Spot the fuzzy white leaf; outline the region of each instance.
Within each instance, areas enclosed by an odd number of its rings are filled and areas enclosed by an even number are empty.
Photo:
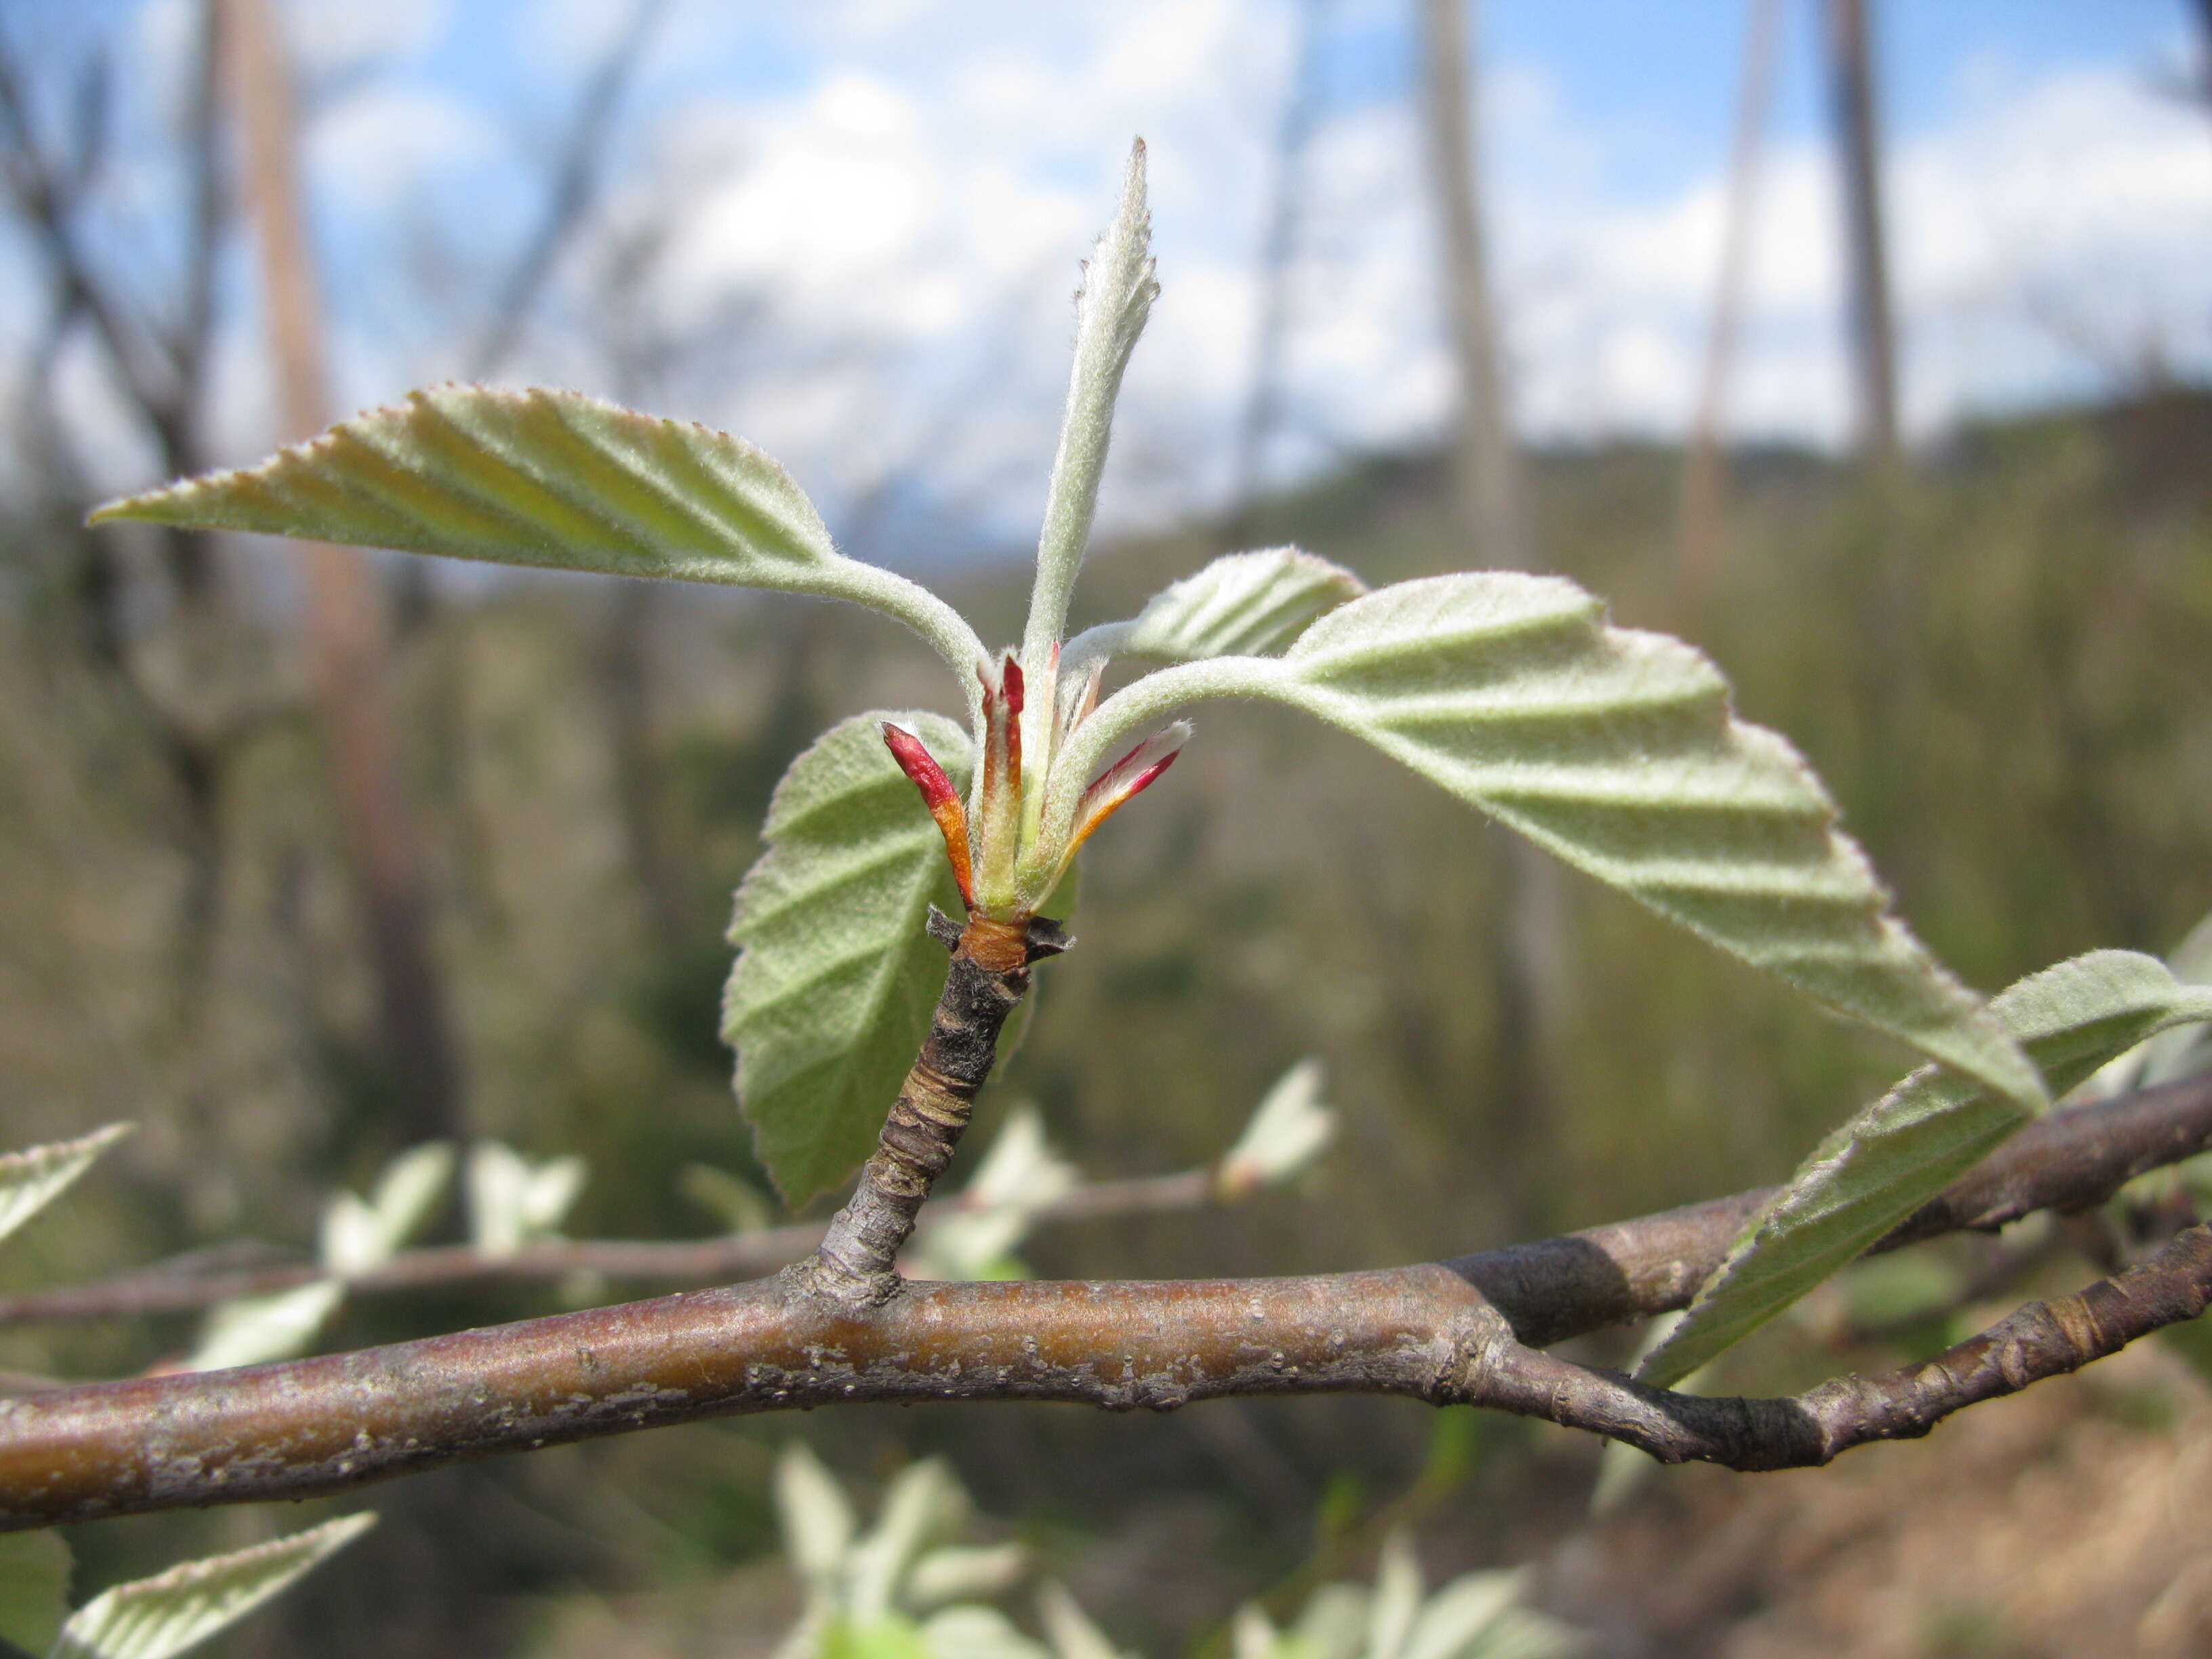
[[[1354,573],[1319,556],[1287,546],[1224,556],[1155,595],[1136,618],[1087,630],[1069,642],[1062,659],[1067,672],[1097,657],[1125,653],[1180,662],[1225,655],[1268,655],[1280,650],[1323,614],[1368,591]]]
[[[325,1205],[321,1227],[320,1259],[326,1272],[341,1279],[368,1273],[390,1259],[422,1224],[442,1197],[451,1180],[454,1164],[453,1148],[445,1142],[431,1142],[407,1150],[392,1160],[367,1200],[342,1190]]]
[[[554,1237],[584,1186],[587,1167],[583,1158],[573,1153],[534,1163],[500,1141],[484,1141],[471,1148],[465,1170],[471,1240],[477,1250],[489,1256],[510,1256],[528,1242]]]
[[[2171,1027],[2105,1065],[2075,1091],[2076,1099],[2106,1099],[2130,1091],[2154,1087],[2212,1069],[2212,1029],[2191,1025]],[[2166,960],[2175,979],[2189,984],[2212,984],[2212,914],[2202,919]]]
[[[1091,252],[1077,301],[1077,337],[1068,395],[1048,489],[1034,588],[1024,637],[1023,660],[1044,685],[1044,668],[1065,625],[1068,600],[1088,543],[1110,434],[1113,410],[1126,367],[1158,291],[1151,253],[1144,144],[1139,140],[1127,159],[1116,216]],[[1040,752],[1034,723],[1024,730],[1030,754]]]
[[[1370,1592],[1360,1585],[1337,1583],[1322,1585],[1311,1595],[1291,1629],[1291,1640],[1296,1659],[1360,1659],[1368,1630]]]
[[[0,1638],[29,1653],[43,1654],[50,1648],[68,1613],[67,1595],[73,1564],[71,1553],[58,1532],[47,1529],[0,1534]]]
[[[1324,1073],[1319,1060],[1310,1057],[1295,1064],[1267,1091],[1239,1139],[1217,1165],[1216,1187],[1225,1196],[1238,1197],[1261,1185],[1280,1185],[1299,1176],[1333,1140],[1338,1126],[1337,1114],[1321,1102]]]
[[[1480,1651],[1482,1638],[1508,1616],[1523,1586],[1523,1574],[1510,1571],[1467,1574],[1445,1586],[1424,1604],[1407,1638],[1402,1659],[1469,1659]]]
[[[1638,1370],[1644,1379],[1663,1386],[1701,1367],[1838,1271],[2029,1120],[2017,1103],[1978,1088],[1974,1080],[1942,1066],[1919,1069],[1821,1145],[1778,1196],[1749,1224],[1681,1321]],[[2114,1054],[2170,1026],[2212,1018],[2212,988],[2184,986],[2155,958],[2129,951],[2097,951],[2069,960],[2017,982],[1991,1000],[1988,1012],[2030,1055],[2057,1092],[2081,1081]]]
[[[1804,762],[1781,736],[1734,717],[1725,680],[1699,653],[1668,637],[1608,626],[1600,602],[1563,578],[1479,572],[1404,582],[1356,599],[1320,618],[1279,659],[1232,657],[1176,665],[1137,681],[1098,708],[1072,737],[1065,776],[1083,778],[1140,733],[1206,697],[1261,698],[1293,705],[1361,738],[1578,867],[1742,959],[1964,1071],[2033,1111],[2045,1103],[2035,1070],[1897,919],[1862,852],[1837,826],[1835,805]],[[1073,821],[1076,788],[1056,774],[1045,815],[1057,824]]]
[[[985,1547],[945,1546],[927,1552],[915,1561],[906,1582],[902,1601],[910,1610],[920,1613],[954,1601],[993,1599],[1010,1590],[1029,1568],[1029,1552],[1018,1543]]]
[[[1044,1586],[1038,1595],[1038,1612],[1053,1650],[1053,1659],[1127,1659],[1093,1623],[1071,1594],[1058,1582],[1050,1582]]]
[[[811,1584],[827,1584],[841,1574],[856,1529],[856,1518],[842,1489],[804,1443],[794,1442],[785,1449],[775,1468],[775,1494],[786,1549],[802,1577]]]
[[[1239,1607],[1232,1621],[1233,1659],[1279,1659],[1282,1636],[1257,1604],[1248,1603]]]
[[[1424,1591],[1423,1577],[1410,1538],[1402,1531],[1394,1531],[1386,1538],[1378,1562],[1376,1586],[1369,1607],[1366,1659],[1404,1659],[1404,1648],[1419,1610]]]
[[[140,520],[192,528],[252,532],[508,563],[755,587],[849,599],[895,617],[929,640],[964,681],[982,650],[971,629],[944,602],[905,578],[838,555],[812,503],[776,463],[744,441],[696,424],[650,417],[576,392],[450,385],[410,393],[401,405],[363,413],[251,469],[209,474],[102,507],[94,520]]]
[[[362,1512],[236,1553],[181,1565],[154,1577],[117,1587],[90,1601],[66,1622],[51,1659],[172,1659],[226,1629],[294,1583],[375,1524],[374,1512]]]
[[[13,1232],[80,1178],[110,1146],[132,1131],[133,1125],[118,1123],[108,1125],[82,1137],[0,1155],[0,1239]]]
[[[879,712],[841,722],[797,758],[776,788],[763,832],[767,848],[738,888],[729,939],[741,949],[725,995],[723,1036],[738,1052],[737,1091],[761,1161],[793,1206],[844,1179],[872,1149],[884,1115],[925,1036],[945,971],[945,951],[923,928],[930,903],[957,915],[961,907],[939,830],[882,741]],[[956,784],[970,767],[968,733],[942,715],[914,713],[896,717],[915,730]]]
[[[915,1556],[933,1539],[956,1530],[966,1509],[965,1497],[943,1459],[932,1457],[909,1466],[893,1480],[885,1492],[875,1527],[850,1553],[848,1613],[857,1621],[865,1623],[884,1617],[899,1605],[906,1574]]]
[[[295,1358],[306,1352],[345,1297],[344,1285],[337,1279],[324,1279],[265,1296],[238,1299],[216,1305],[208,1315],[196,1347],[179,1364],[186,1371],[217,1370]]]

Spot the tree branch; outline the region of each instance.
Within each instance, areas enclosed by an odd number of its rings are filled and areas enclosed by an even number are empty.
[[[1788,1401],[1674,1395],[1553,1358],[1534,1346],[1681,1306],[1765,1194],[1753,1193],[1452,1262],[1329,1276],[1236,1281],[905,1285],[879,1306],[852,1307],[777,1279],[283,1364],[93,1385],[0,1401],[0,1528],[17,1528],[160,1510],[322,1494],[456,1461],[714,1416],[866,1401],[1048,1400],[1159,1410],[1230,1395],[1378,1392],[1532,1414],[1629,1441],[1659,1456],[1765,1469],[1821,1462],[1865,1440],[1920,1435],[1950,1412],[2078,1367],[2164,1325],[2196,1316],[2212,1292],[2212,1230],[2191,1227],[2143,1265],[2055,1304],[2034,1304],[1929,1364],[1867,1379],[1845,1378]],[[2024,1131],[1883,1243],[1891,1246],[1962,1227],[1990,1227],[2035,1207],[2093,1203],[2137,1173],[2212,1145],[2212,1077],[2045,1118]]]

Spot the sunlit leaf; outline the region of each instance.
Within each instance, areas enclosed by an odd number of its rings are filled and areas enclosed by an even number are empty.
[[[1224,655],[1267,655],[1279,651],[1323,614],[1368,591],[1350,570],[1291,546],[1223,556],[1155,595],[1135,618],[1090,629],[1069,642],[1062,661],[1070,668],[1098,657],[1127,653],[1179,662]]]
[[[362,1512],[240,1552],[181,1565],[154,1577],[118,1586],[94,1599],[65,1622],[52,1659],[165,1659],[184,1653],[240,1620],[369,1529],[376,1522],[374,1512]]]
[[[909,1609],[921,1613],[951,1602],[991,1599],[1006,1593],[1030,1567],[1028,1549],[1016,1542],[994,1546],[945,1546],[927,1552],[916,1560],[908,1576],[902,1600]]]
[[[553,1237],[584,1187],[587,1166],[581,1156],[568,1153],[535,1163],[500,1141],[483,1141],[471,1149],[465,1166],[471,1243],[479,1252],[494,1256],[511,1255],[526,1243]]]
[[[337,1279],[322,1279],[265,1296],[241,1298],[218,1304],[207,1316],[196,1347],[179,1366],[188,1371],[222,1370],[295,1358],[307,1352],[345,1297],[344,1285]]]
[[[320,1256],[325,1269],[342,1279],[369,1272],[391,1258],[428,1219],[451,1182],[455,1159],[453,1147],[445,1142],[429,1142],[404,1151],[391,1161],[367,1200],[341,1190],[326,1205],[322,1217]]]
[[[58,1532],[47,1529],[0,1534],[0,1638],[33,1654],[46,1653],[67,1615],[67,1595],[73,1565],[70,1551]]]
[[[107,1148],[132,1130],[131,1124],[111,1124],[80,1138],[0,1155],[0,1238],[4,1238],[75,1182]]]
[[[922,1626],[922,1639],[929,1659],[1054,1659],[1045,1647],[1022,1633],[1005,1615],[990,1607],[975,1603],[948,1607],[931,1616]]]
[[[1664,1385],[1699,1368],[1838,1271],[2028,1121],[2021,1108],[1954,1071],[1930,1066],[1917,1072],[1821,1145],[1772,1202],[1747,1225],[1685,1317],[1638,1371],[1646,1380]],[[2071,959],[2017,982],[1991,1000],[1988,1009],[2063,1093],[2112,1057],[2166,1027],[2212,1018],[2212,987],[2184,986],[2157,959],[2128,951],[2098,951]]]
[[[1048,1583],[1039,1593],[1037,1607],[1055,1659],[1126,1659],[1063,1586],[1056,1582]]]
[[[1279,1185],[1297,1177],[1325,1151],[1337,1132],[1337,1114],[1321,1101],[1324,1072],[1318,1059],[1310,1057],[1294,1065],[1267,1091],[1240,1137],[1216,1166],[1216,1189],[1225,1196],[1240,1196],[1261,1185]]]
[[[939,831],[881,740],[879,713],[842,721],[799,757],[775,790],[764,831],[767,849],[739,886],[729,939],[741,949],[725,996],[723,1035],[738,1051],[737,1094],[755,1133],[757,1154],[793,1206],[843,1179],[866,1158],[924,1036],[946,971],[946,951],[923,930],[931,902],[954,915],[962,910]],[[950,775],[963,778],[970,763],[967,733],[939,714],[897,715],[919,732]]]
[[[879,1618],[903,1602],[902,1589],[909,1568],[926,1545],[957,1529],[967,1508],[965,1497],[945,1461],[933,1457],[908,1466],[892,1480],[885,1492],[875,1526],[849,1553],[849,1609],[854,1620],[865,1622]]]
[[[2036,1109],[2045,1100],[2033,1068],[1895,917],[1863,853],[1838,829],[1834,803],[1784,738],[1733,716],[1726,680],[1699,653],[1670,637],[1608,626],[1600,601],[1562,578],[1479,572],[1408,581],[1359,598],[1320,618],[1279,659],[1231,657],[1165,668],[1117,693],[1075,732],[1069,774],[1085,774],[1140,732],[1207,697],[1266,698],[1294,705],[1363,738],[1559,856],[1729,951]],[[1071,819],[1074,803],[1061,792],[1046,810]]]
[[[94,520],[139,520],[199,529],[255,532],[514,564],[757,587],[845,599],[878,609],[915,628],[963,677],[982,653],[972,630],[944,603],[906,579],[837,554],[813,504],[776,463],[743,441],[696,424],[649,416],[574,392],[450,385],[410,393],[403,404],[361,414],[250,469],[213,473],[103,506]]]
[[[856,1530],[857,1520],[842,1488],[803,1443],[793,1442],[780,1456],[775,1470],[775,1495],[786,1549],[803,1578],[812,1583],[825,1583],[840,1575]]]

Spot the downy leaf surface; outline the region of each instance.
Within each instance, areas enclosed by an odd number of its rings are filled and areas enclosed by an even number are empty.
[[[1228,655],[1269,655],[1279,651],[1322,616],[1368,591],[1355,574],[1320,556],[1287,546],[1222,556],[1155,595],[1134,619],[1092,629],[1070,643],[1070,659],[1099,651],[1124,652],[1174,662]]]
[[[1778,1195],[1749,1224],[1680,1322],[1638,1370],[1641,1379],[1663,1387],[1691,1374],[1835,1273],[2028,1121],[2021,1106],[1954,1071],[1932,1065],[1914,1073],[1816,1150]],[[1987,1008],[2039,1066],[2053,1091],[2062,1093],[2130,1048],[2166,1027],[2212,1018],[2212,988],[2183,984],[2153,957],[2108,950],[2070,959],[2015,983],[1992,1000]]]
[[[50,1659],[167,1659],[185,1652],[229,1626],[289,1586],[375,1524],[374,1512],[362,1512],[236,1553],[180,1565],[154,1577],[118,1586],[90,1601],[64,1624]]]
[[[1492,571],[1399,583],[1352,601],[1318,619],[1280,658],[1228,657],[1168,667],[1124,689],[1078,729],[1069,775],[1080,776],[1135,736],[1206,697],[1253,697],[1288,703],[1361,738],[1561,858],[1743,960],[1975,1077],[2030,1111],[2046,1103],[2035,1069],[1899,921],[1863,854],[1838,827],[1836,806],[1810,769],[1782,736],[1735,717],[1726,680],[1700,653],[1668,636],[1608,626],[1600,601],[1565,579]],[[1048,803],[1048,811],[1072,811],[1072,799]]]
[[[0,1155],[0,1238],[5,1238],[75,1182],[115,1142],[132,1131],[130,1124],[111,1124],[82,1137]]]
[[[919,1049],[945,975],[946,951],[923,930],[931,902],[956,917],[963,912],[938,830],[883,743],[878,712],[838,724],[794,761],[774,794],[763,834],[768,848],[739,885],[729,939],[741,949],[725,996],[723,1036],[736,1048],[738,1097],[755,1131],[757,1152],[787,1201],[796,1205],[846,1177],[871,1151],[890,1104]],[[970,744],[965,730],[939,714],[893,716],[915,730],[957,784],[970,769]]]
[[[101,507],[94,520],[139,520],[186,527],[288,536],[512,564],[757,587],[844,599],[885,611],[923,634],[964,679],[982,652],[972,629],[945,603],[907,579],[838,554],[813,504],[779,465],[746,441],[700,425],[653,417],[573,392],[451,385],[410,393],[401,404],[362,413],[252,468],[208,474]]]

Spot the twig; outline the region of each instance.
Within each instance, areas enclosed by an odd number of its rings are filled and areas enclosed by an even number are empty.
[[[465,1459],[721,1415],[866,1401],[1046,1400],[1165,1410],[1210,1397],[1329,1392],[1388,1393],[1533,1414],[1634,1443],[1657,1455],[1766,1469],[1823,1462],[1865,1440],[1921,1435],[1949,1412],[2082,1365],[2160,1326],[2195,1316],[2212,1291],[2212,1231],[2192,1227],[2142,1266],[2055,1304],[2034,1304],[1929,1364],[1869,1379],[1844,1379],[1790,1401],[1708,1399],[1668,1394],[1559,1360],[1530,1346],[1680,1306],[1762,1195],[1747,1194],[1511,1250],[1387,1271],[1244,1281],[907,1285],[879,1305],[856,1307],[772,1279],[283,1364],[93,1385],[0,1402],[0,1527],[18,1528],[159,1510],[316,1495]],[[2071,1202],[2212,1139],[2212,1078],[2200,1078],[2032,1126],[1929,1209],[1953,1226],[1976,1224],[2047,1189]]]

